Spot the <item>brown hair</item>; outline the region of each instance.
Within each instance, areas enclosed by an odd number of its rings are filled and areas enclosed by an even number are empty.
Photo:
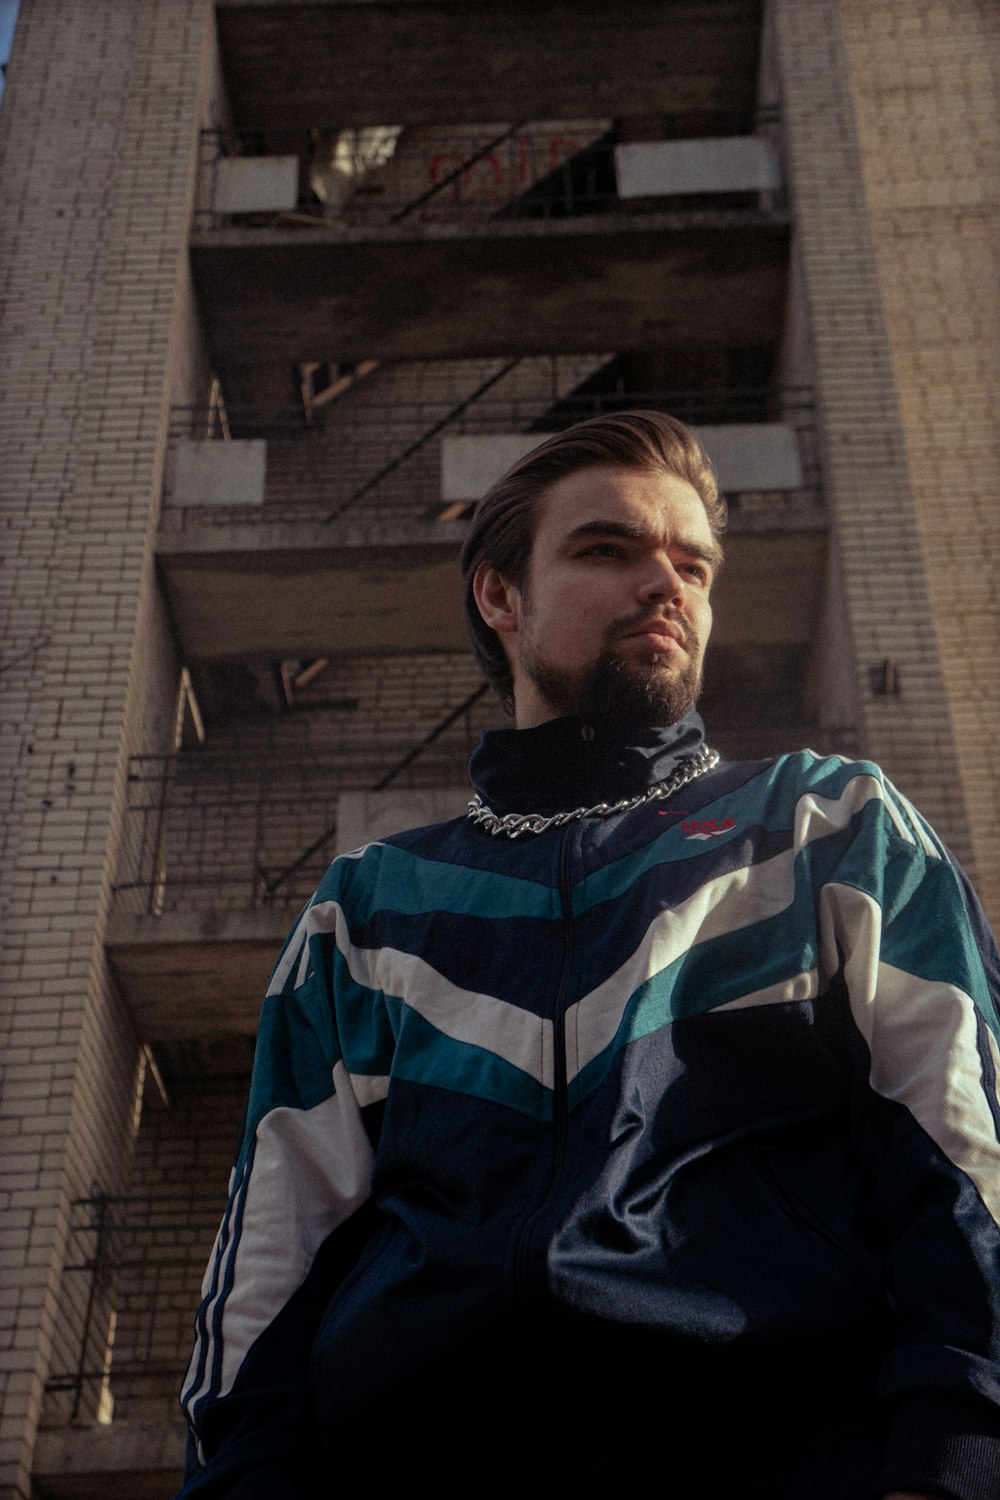
[[[528,572],[540,498],[551,485],[570,474],[590,468],[605,466],[644,472],[657,471],[675,475],[691,484],[704,504],[713,538],[719,539],[726,522],[726,504],[718,489],[714,471],[692,430],[676,419],[657,411],[633,410],[591,418],[551,436],[517,462],[495,483],[477,505],[461,557],[467,627],[477,661],[508,712],[513,712],[513,679],[500,638],[481,616],[473,592],[474,575],[482,563],[490,563],[506,580],[523,590]]]

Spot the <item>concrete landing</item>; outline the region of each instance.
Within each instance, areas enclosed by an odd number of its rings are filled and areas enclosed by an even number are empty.
[[[40,1431],[36,1444],[33,1474],[34,1486],[42,1500],[167,1500],[182,1483],[185,1437],[180,1421],[176,1423],[156,1422],[125,1422],[87,1427],[67,1427]]]
[[[215,1035],[255,1035],[261,1002],[271,970],[291,920],[285,911],[238,912],[234,911],[148,916],[117,916],[110,921],[105,942],[109,960],[134,1016],[139,1035],[144,1042],[157,1043]]]

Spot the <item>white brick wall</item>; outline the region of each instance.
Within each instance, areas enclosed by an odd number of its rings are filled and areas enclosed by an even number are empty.
[[[0,481],[4,486],[10,572],[1,591],[6,650],[13,648],[0,761],[11,830],[1,860],[5,918],[2,962],[4,1082],[0,1198],[15,1238],[6,1248],[0,1495],[24,1496],[46,1379],[76,1365],[85,1295],[78,1281],[62,1277],[69,1204],[97,1183],[113,1191],[125,1182],[137,1075],[137,1042],[106,968],[102,945],[123,803],[127,754],[171,723],[177,669],[155,596],[152,549],[170,399],[202,356],[183,345],[189,333],[186,241],[197,141],[210,79],[212,12],[207,0],[166,0],[156,7],[121,6],[116,0],[23,0],[0,121],[5,211],[0,232],[0,282],[6,292],[0,322]],[[89,1354],[100,1359],[107,1326],[93,1325]],[[57,1421],[67,1411],[64,1397],[53,1397],[44,1415]],[[79,1413],[93,1412],[97,1391],[89,1387]],[[111,77],[131,86],[109,89]]]

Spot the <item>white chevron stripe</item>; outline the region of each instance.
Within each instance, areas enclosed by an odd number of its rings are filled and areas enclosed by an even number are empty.
[[[816,967],[783,981],[747,994],[713,1008],[713,1013],[750,1008],[771,1004],[777,1004],[815,999],[819,992],[818,973]]]
[[[871,1052],[870,1082],[877,1093],[903,1104],[951,1162],[972,1180],[990,1214],[1000,1224],[1000,1149],[993,1117],[983,1086],[982,1066],[977,1045],[976,1011],[972,999],[955,985],[924,980],[877,959],[882,915],[877,903],[854,887],[830,884],[821,895],[821,920],[827,954],[832,957],[838,942],[845,955],[845,973],[854,1019]]]
[[[659,914],[648,927],[637,948],[616,971],[567,1010],[566,1025],[568,1078],[572,1078],[610,1044],[619,1028],[627,1004],[640,985],[675,962],[699,942],[769,918],[787,907],[792,891],[793,851],[787,851],[755,866],[734,871],[703,885],[686,901]]]
[[[358,1105],[362,1108],[381,1101],[387,1097],[390,1079],[390,1075],[378,1075],[350,1074],[351,1083]]]
[[[307,952],[307,939],[309,935],[309,918],[312,908],[308,908],[300,917],[287,943],[276,964],[265,994],[267,997],[279,994],[285,989],[289,976],[304,952]]]
[[[876,777],[865,774],[854,776],[837,799],[804,793],[796,806],[794,847],[766,861],[726,874],[702,887],[685,902],[657,916],[634,951],[614,973],[568,1009],[566,1029],[568,1077],[572,1078],[613,1040],[628,1002],[639,986],[701,942],[754,925],[783,911],[794,898],[794,853],[817,839],[842,829],[869,800],[880,799],[901,833],[913,842],[897,811],[886,803],[883,787]],[[302,978],[309,936],[317,932],[331,932],[354,980],[370,989],[399,997],[445,1035],[494,1053],[548,1088],[554,1081],[552,1024],[517,1005],[451,984],[425,959],[390,948],[368,949],[352,945],[345,916],[338,902],[317,902],[305,911],[267,993],[280,993],[297,961]],[[782,984],[728,1003],[729,1007],[808,997],[810,977],[792,976]]]
[[[241,1236],[235,1248],[235,1283],[224,1304],[221,1395],[230,1389],[247,1350],[303,1282],[324,1239],[369,1197],[373,1155],[346,1069],[339,1061],[332,1071],[336,1093],[307,1111],[280,1107],[267,1114],[258,1126],[253,1169],[246,1195]],[[208,1311],[211,1329],[214,1309]]]
[[[474,992],[451,983],[423,958],[391,948],[365,948],[351,944],[346,917],[337,903],[328,901],[310,909],[316,925],[332,933],[353,979],[364,987],[401,999],[444,1035],[495,1054],[549,1089],[554,1084],[553,1023],[496,996]]]
[[[617,970],[567,1011],[567,1068],[571,1079],[610,1044],[619,1028],[627,1003],[641,985],[699,944],[752,926],[784,911],[794,899],[794,861],[797,852],[815,840],[843,829],[857,812],[871,800],[885,800],[879,779],[865,774],[852,779],[839,798],[825,798],[811,792],[803,795],[795,807],[793,847],[765,861],[725,874],[699,888],[687,901],[663,911],[650,925],[636,949]],[[760,992],[758,1001],[751,994],[727,1003],[727,1008],[775,1000],[803,999],[818,992],[814,977],[798,975]]]

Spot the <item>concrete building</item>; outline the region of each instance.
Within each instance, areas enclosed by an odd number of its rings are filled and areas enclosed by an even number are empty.
[[[575,416],[630,403],[665,406],[702,429],[734,505],[704,712],[715,744],[735,756],[808,745],[878,758],[969,865],[996,922],[1000,915],[1000,772],[991,751],[999,717],[1000,312],[997,81],[1000,15],[991,0],[504,0],[22,0],[0,115],[0,484],[4,489],[2,963],[2,1402],[0,1496],[168,1496],[179,1477],[183,1441],[175,1404],[202,1269],[218,1215],[247,1079],[259,993],[287,921],[339,844],[460,807],[466,756],[480,728],[501,722],[464,648],[453,568],[469,509],[504,459]]]

